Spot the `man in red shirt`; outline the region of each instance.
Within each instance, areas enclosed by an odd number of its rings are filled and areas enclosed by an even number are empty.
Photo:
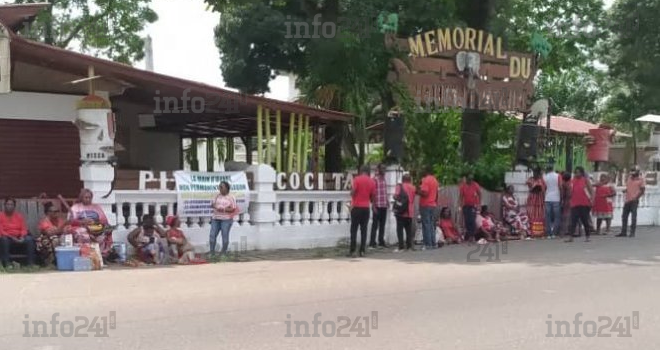
[[[626,195],[622,218],[622,228],[621,233],[616,237],[627,237],[628,221],[629,216],[632,215],[631,230],[630,237],[635,237],[636,226],[637,222],[637,212],[640,198],[644,195],[646,186],[644,178],[640,176],[640,172],[638,168],[633,168],[626,184],[625,195]]]
[[[33,237],[28,234],[27,226],[24,217],[19,213],[15,212],[16,202],[13,198],[7,198],[4,203],[4,212],[0,213],[0,257],[3,267],[8,267],[10,262],[10,249],[16,246],[24,247],[27,251],[28,265],[32,266],[35,262],[36,245]]]
[[[418,193],[420,195],[420,199],[419,203],[422,222],[422,229],[424,245],[422,250],[436,248],[437,244],[435,240],[435,214],[438,204],[437,200],[438,196],[439,183],[433,174],[432,169],[428,166],[425,170]]]
[[[408,174],[404,174],[402,178],[402,183],[396,186],[394,198],[399,204],[400,211],[395,210],[395,214],[397,225],[398,248],[395,252],[406,250],[414,250],[414,235],[412,231],[412,219],[414,216],[414,202],[416,189],[411,180],[411,176]],[[404,243],[404,229],[406,233],[406,238]]]
[[[366,252],[366,248],[367,230],[368,226],[371,202],[373,202],[375,194],[375,181],[369,176],[370,170],[368,166],[363,166],[360,171],[360,174],[353,179],[351,194],[352,199],[351,206],[351,221],[350,232],[351,236],[350,243],[350,256],[355,257],[357,233],[358,227],[360,228],[361,238],[359,255],[364,256]]]
[[[479,184],[474,179],[472,173],[467,174],[465,182],[462,183],[459,188],[459,196],[462,207],[465,227],[465,240],[469,242],[475,242],[477,209],[481,206],[481,189]]]

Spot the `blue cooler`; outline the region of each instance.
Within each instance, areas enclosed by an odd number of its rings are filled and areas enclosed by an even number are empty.
[[[58,270],[63,271],[74,271],[74,259],[80,256],[80,247],[55,247],[55,253],[57,262],[57,266]]]
[[[73,270],[76,271],[91,271],[92,269],[92,263],[90,258],[86,257],[75,257],[73,261]]]

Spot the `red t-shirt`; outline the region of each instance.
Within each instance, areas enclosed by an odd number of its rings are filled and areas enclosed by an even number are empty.
[[[20,213],[14,212],[11,216],[7,216],[3,211],[0,215],[0,236],[4,236],[20,238],[27,235],[28,231],[27,228],[26,223],[23,217]]]
[[[411,218],[412,218],[414,214],[414,203],[415,193],[416,191],[415,186],[409,183],[403,183],[403,188],[408,197],[408,209],[407,213],[404,214],[400,217]],[[399,194],[401,189],[401,185],[397,185],[395,191],[395,197]]]
[[[591,202],[587,194],[587,180],[584,176],[580,178],[574,178],[572,181],[572,188],[570,204],[571,207],[586,206],[592,206]]]
[[[352,207],[359,208],[369,208],[372,196],[375,192],[376,185],[373,179],[366,175],[359,175],[353,179],[353,183],[352,186],[353,190],[352,201]]]
[[[481,200],[479,196],[480,186],[475,180],[470,184],[464,183],[460,185],[460,193],[462,197],[462,206],[468,206],[477,207],[481,205]]]
[[[439,184],[436,178],[432,175],[428,175],[423,178],[421,183],[420,190],[428,194],[425,196],[420,197],[419,205],[422,207],[437,207],[437,198],[438,194]]]

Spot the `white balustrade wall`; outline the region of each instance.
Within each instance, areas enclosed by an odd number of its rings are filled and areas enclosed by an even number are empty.
[[[350,198],[349,191],[274,191],[275,173],[273,169],[264,165],[250,167],[248,171],[253,172],[256,191],[250,192],[250,207],[248,211],[237,218],[230,232],[230,249],[241,247],[248,250],[283,249],[294,249],[336,246],[341,241],[349,238],[350,218],[349,212]],[[147,190],[131,191],[115,191],[116,204],[113,210],[116,216],[118,228],[114,233],[114,240],[125,241],[129,232],[137,227],[143,214],[153,214],[157,222],[162,225],[167,216],[176,214],[177,192],[168,190]],[[198,252],[208,252],[210,217],[191,217],[185,219],[182,229]],[[395,237],[393,221],[388,230],[388,241]],[[222,241],[218,235],[218,244]]]

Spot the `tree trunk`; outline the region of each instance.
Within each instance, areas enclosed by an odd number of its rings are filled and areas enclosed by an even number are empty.
[[[482,124],[484,117],[484,113],[477,111],[466,111],[463,112],[462,121],[462,151],[463,161],[473,164],[478,161],[478,160],[481,155],[481,146]]]
[[[45,28],[44,29],[44,42],[49,45],[54,45],[55,40],[54,39],[53,27],[54,23],[53,16],[53,9],[57,1],[51,1],[51,5],[46,8],[48,12],[46,16],[46,20],[44,24]]]
[[[343,127],[339,124],[328,124],[325,129],[325,137],[326,141],[325,150],[325,172],[342,172],[342,155],[343,133]]]
[[[210,137],[206,139],[206,157],[207,162],[206,171],[209,172],[213,172],[214,170],[215,154],[215,139]]]
[[[482,125],[485,113],[477,111],[469,111],[465,110],[463,113],[462,124],[462,152],[463,160],[472,164],[476,162],[481,155],[481,141]],[[494,10],[495,0],[469,0],[462,3],[461,14],[468,26],[480,30],[487,30],[489,20],[494,14]]]

